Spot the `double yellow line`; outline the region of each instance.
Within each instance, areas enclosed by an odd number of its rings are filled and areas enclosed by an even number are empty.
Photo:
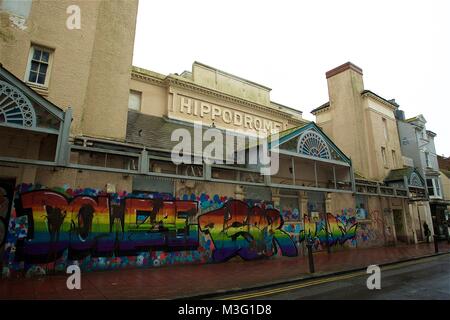
[[[239,300],[250,299],[280,293],[293,290],[307,287],[321,284],[343,280],[361,276],[367,275],[366,271],[358,271],[349,274],[308,281],[302,283],[268,290],[239,295],[226,297],[219,300]],[[438,257],[430,257],[408,262],[401,262],[392,266],[382,267],[383,271],[395,269],[411,265],[413,265],[436,259]]]
[[[269,295],[280,293],[293,290],[325,283],[341,280],[347,279],[359,276],[365,274],[365,272],[359,272],[355,274],[351,274],[343,276],[338,276],[330,278],[320,279],[294,285],[290,285],[285,287],[274,289],[241,295],[224,298],[220,300],[238,300],[249,299]]]

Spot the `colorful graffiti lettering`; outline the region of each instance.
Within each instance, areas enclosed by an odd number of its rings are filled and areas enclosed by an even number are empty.
[[[204,194],[197,197],[183,197],[177,200],[169,194],[152,193],[148,194],[129,194],[125,192],[110,194],[90,188],[73,190],[66,186],[61,188],[49,189],[40,185],[19,185],[16,189],[5,245],[3,276],[9,277],[12,272],[25,272],[27,276],[44,274],[55,271],[63,272],[68,264],[78,264],[84,271],[97,270],[106,270],[133,266],[138,267],[167,265],[181,263],[201,263],[223,261],[234,255],[238,255],[247,260],[253,259],[263,256],[271,256],[278,252],[287,256],[297,256],[297,249],[287,233],[282,231],[283,220],[278,210],[273,209],[273,204],[262,201],[249,200],[255,206],[250,206],[244,202],[217,196],[210,197]],[[214,222],[217,229],[221,224],[225,237],[222,242],[215,236],[217,230],[211,224],[209,219],[221,214],[222,218]],[[199,205],[203,207],[205,214],[198,216]],[[203,224],[203,232],[199,232],[200,220]]]
[[[190,222],[197,212],[197,202],[189,201],[171,201],[159,199],[144,199],[128,195],[122,199],[104,194],[94,196],[90,195],[80,195],[70,198],[64,194],[51,190],[36,190],[20,194],[15,206],[17,217],[28,216],[28,233],[16,255],[16,259],[22,259],[27,262],[40,263],[53,261],[61,257],[65,249],[69,249],[68,254],[70,259],[79,259],[89,255],[96,256],[127,255],[134,255],[138,252],[153,249],[162,249],[171,251],[198,248],[198,226]]]
[[[331,246],[338,244],[342,245],[347,241],[355,238],[358,224],[355,217],[349,217],[346,215],[339,215],[335,216],[330,213],[327,214],[327,219],[321,219],[317,221],[314,221],[306,215],[304,217],[303,226],[303,230],[300,231],[299,242],[306,241],[318,244]]]
[[[212,196],[209,195],[205,193],[203,193],[199,196],[194,195],[193,193],[189,195],[185,194],[178,199],[184,200],[197,201],[199,204],[199,210],[204,211],[216,209],[221,207],[228,199],[226,196],[220,196],[216,194]]]
[[[286,221],[297,220],[300,218],[300,214],[298,209],[296,208],[293,209],[289,207],[283,207],[282,210],[282,215],[284,220]]]
[[[6,239],[7,227],[7,219],[8,215],[9,203],[10,202],[7,196],[7,192],[4,188],[0,186],[0,254],[4,243]]]
[[[210,235],[214,244],[213,257],[213,261],[218,262],[225,261],[237,255],[246,260],[255,259],[261,257],[274,255],[277,251],[277,245],[284,256],[298,256],[297,248],[292,240],[287,233],[282,230],[283,220],[278,210],[271,208],[263,208],[259,206],[248,206],[245,202],[238,200],[232,200],[227,202],[220,208],[201,215],[198,220],[201,231]]]

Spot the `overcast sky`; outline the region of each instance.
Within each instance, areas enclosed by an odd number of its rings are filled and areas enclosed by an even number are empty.
[[[315,120],[310,111],[328,100],[325,72],[349,60],[363,69],[365,87],[387,99],[395,98],[409,118],[422,113],[427,121],[427,129],[437,133],[435,140],[437,153],[450,156],[450,105],[448,97],[450,89],[450,0],[403,1],[381,0],[374,1],[320,0],[308,1],[222,0],[140,0],[138,16],[133,64],[162,74],[177,73],[191,69],[192,63],[198,61],[271,88],[271,100],[303,111],[304,119]]]

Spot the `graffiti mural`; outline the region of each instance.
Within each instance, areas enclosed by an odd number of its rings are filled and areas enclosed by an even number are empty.
[[[216,195],[211,197],[205,194],[185,196],[175,199],[172,195],[155,193],[137,194],[123,192],[111,194],[89,188],[72,190],[67,186],[51,189],[38,185],[19,185],[16,189],[11,215],[8,225],[2,274],[7,277],[13,272],[24,272],[30,276],[65,270],[68,264],[78,264],[84,271],[147,266],[155,267],[181,263],[203,263],[224,261],[236,255],[248,260],[280,254],[287,256],[297,256],[297,249],[287,233],[281,230],[283,220],[279,212],[269,203],[253,200],[243,202]]]
[[[88,195],[79,195],[69,198],[65,195],[51,190],[36,190],[20,194],[15,205],[17,217],[28,216],[28,233],[21,246],[20,251],[16,252],[16,258],[32,263],[37,263],[54,261],[62,256],[64,250],[68,248],[68,257],[72,260],[79,259],[89,256],[135,255],[139,252],[151,249],[163,249],[167,251],[192,249],[198,247],[198,225],[189,223],[191,217],[196,215],[198,203],[190,201],[169,201],[160,199],[144,199],[129,195],[121,199],[102,194],[96,196]]]
[[[0,252],[6,239],[7,223],[7,215],[9,208],[9,199],[8,199],[6,190],[2,187],[0,185]]]
[[[278,210],[271,208],[264,208],[260,206],[249,206],[245,202],[238,200],[232,200],[227,202],[220,208],[201,215],[198,220],[201,231],[210,235],[214,245],[212,260],[216,262],[220,262],[225,261],[237,255],[246,260],[272,256],[277,253],[278,247],[283,256],[298,256],[297,248],[292,240],[287,233],[282,230],[283,220]]]
[[[209,195],[205,193],[202,193],[198,196],[193,193],[191,194],[185,194],[177,199],[194,201],[198,202],[200,211],[204,212],[207,211],[219,208],[229,199],[225,196],[220,196],[216,194],[212,196]]]
[[[9,276],[11,272],[25,271],[34,274],[65,270],[66,265],[75,263],[81,266],[82,270],[100,270],[136,266],[158,266],[167,264],[208,262],[210,254],[209,243],[198,231],[198,226],[195,216],[198,211],[198,201],[176,200],[169,194],[152,193],[144,194],[129,194],[125,192],[110,194],[89,188],[73,190],[66,186],[51,190],[39,185],[19,185],[16,189],[15,197],[8,228],[3,259],[3,276]]]
[[[314,221],[306,215],[304,217],[303,228],[300,232],[300,242],[305,241],[314,243],[316,247],[319,245],[327,245],[332,246],[338,244],[342,245],[349,240],[354,240],[356,237],[356,232],[358,225],[355,217],[349,217],[344,214],[335,216],[330,213],[326,215],[327,219],[321,219],[318,221]]]
[[[289,221],[284,224],[283,229],[293,240],[300,249],[302,243],[312,243],[315,251],[325,250],[326,246],[343,245],[350,247],[356,247],[359,224],[354,214],[354,210],[350,208],[347,209],[342,209],[340,214],[334,215],[330,213],[326,214],[326,220],[322,214],[304,215],[303,219],[298,221]]]

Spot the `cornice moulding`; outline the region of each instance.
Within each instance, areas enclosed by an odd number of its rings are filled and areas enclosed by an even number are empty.
[[[365,92],[363,95],[363,97],[368,97],[373,99],[379,102],[393,110],[393,111],[397,109],[395,106],[390,103],[389,103],[382,99],[370,92]]]
[[[224,100],[243,106],[247,107],[267,113],[276,115],[281,118],[285,119],[293,124],[303,124],[305,121],[293,118],[291,115],[275,109],[271,107],[266,106],[251,102],[251,101],[232,96],[218,91],[207,88],[183,79],[169,75],[163,79],[154,76],[141,73],[135,70],[133,70],[131,74],[131,78],[140,81],[164,87],[168,88],[170,86],[184,89],[188,89],[208,96],[218,98]]]

